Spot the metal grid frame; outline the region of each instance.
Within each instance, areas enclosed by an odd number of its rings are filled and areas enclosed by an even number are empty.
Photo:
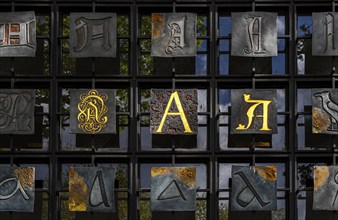
[[[156,0],[44,0],[27,1],[5,0],[0,3],[1,11],[27,10],[27,6],[38,13],[48,14],[50,18],[50,36],[47,40],[50,44],[50,72],[49,76],[33,75],[22,76],[15,73],[14,58],[10,59],[12,63],[11,75],[0,76],[0,88],[44,88],[49,90],[49,121],[50,130],[49,151],[30,151],[13,148],[13,136],[11,140],[10,151],[1,152],[0,161],[4,164],[20,164],[35,161],[41,159],[49,168],[49,189],[37,189],[49,193],[49,219],[55,220],[61,219],[60,215],[59,192],[63,192],[59,184],[60,178],[59,174],[62,161],[70,161],[76,163],[102,161],[109,163],[121,163],[128,164],[129,182],[129,189],[121,189],[129,194],[128,208],[129,212],[128,219],[139,219],[138,204],[139,193],[149,189],[141,189],[139,181],[140,175],[139,168],[141,163],[163,163],[162,158],[169,163],[202,163],[207,165],[207,188],[200,191],[207,192],[207,219],[218,219],[218,204],[219,198],[218,194],[229,189],[219,189],[219,163],[245,161],[252,164],[256,162],[280,162],[285,164],[286,180],[284,188],[277,190],[285,192],[286,219],[298,219],[297,200],[299,189],[297,189],[297,164],[301,162],[320,162],[330,164],[336,164],[337,150],[299,150],[297,142],[297,117],[303,113],[297,111],[297,90],[301,88],[324,87],[335,87],[338,77],[334,69],[331,75],[297,75],[297,15],[303,13],[307,8],[320,7],[324,6],[335,10],[338,2],[329,0],[325,1],[313,0],[309,1],[295,0],[243,0],[239,1],[231,0],[167,0],[160,3]],[[107,7],[114,8],[123,8],[128,15],[130,32],[129,41],[129,75],[125,76],[117,75],[100,76],[96,75],[77,76],[66,76],[60,75],[60,40],[65,39],[60,33],[62,20],[60,16],[63,8],[72,8],[82,6],[88,10]],[[60,89],[64,85],[81,85],[83,82],[88,86],[95,84],[104,87],[111,84],[128,90],[129,112],[119,114],[129,116],[129,149],[125,152],[112,152],[106,153],[93,151],[83,152],[61,151],[59,147],[59,118],[63,113],[59,110]],[[140,76],[138,67],[139,45],[139,40],[144,38],[139,36],[139,14],[143,7],[153,11],[160,7],[178,9],[181,7],[193,11],[200,9],[208,14],[208,35],[200,38],[208,40],[207,52],[208,56],[207,76],[184,75],[166,76]],[[202,152],[176,151],[142,151],[139,147],[139,137],[138,133],[140,112],[138,105],[140,88],[150,88],[150,80],[168,87],[176,84],[180,87],[196,85],[200,85],[208,91],[208,111],[201,114],[208,117],[208,143],[207,150]],[[222,76],[218,75],[219,59],[219,40],[224,38],[218,36],[218,18],[224,8],[228,11],[245,9],[270,10],[279,12],[279,6],[288,9],[281,11],[286,14],[286,22],[287,34],[279,37],[288,40],[286,58],[286,73],[282,75],[259,75],[252,73],[245,75],[234,75]],[[230,88],[271,87],[284,88],[289,96],[286,105],[286,111],[279,113],[288,117],[288,126],[286,131],[288,139],[287,149],[283,151],[270,151],[249,149],[244,151],[220,151],[218,140],[218,119],[223,113],[218,112],[218,89],[223,87]],[[307,187],[305,191],[311,191],[312,187]],[[38,39],[46,39],[42,35]]]

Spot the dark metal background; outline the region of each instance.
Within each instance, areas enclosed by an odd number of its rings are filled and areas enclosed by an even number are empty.
[[[325,57],[325,60],[307,55],[306,59],[311,65],[306,66],[307,75],[297,75],[297,40],[303,40],[305,45],[311,45],[311,36],[297,36],[297,24],[296,20],[298,15],[310,15],[321,10],[334,11],[338,5],[336,1],[327,0],[261,0],[257,1],[235,0],[164,0],[160,2],[156,0],[55,0],[15,1],[5,0],[0,2],[0,11],[21,11],[34,10],[37,15],[50,15],[50,36],[37,36],[38,41],[45,40],[50,43],[50,75],[41,75],[34,67],[42,62],[28,60],[24,65],[16,58],[8,58],[6,66],[2,65],[0,69],[8,74],[0,77],[0,88],[33,89],[40,88],[49,89],[49,113],[37,113],[36,116],[48,116],[50,123],[50,136],[49,147],[47,151],[19,149],[15,147],[15,137],[0,136],[2,143],[8,140],[9,151],[2,151],[0,155],[1,164],[13,165],[28,164],[48,165],[48,188],[38,187],[36,193],[48,193],[48,220],[62,220],[61,205],[68,190],[61,185],[61,168],[64,163],[91,163],[93,154],[96,162],[128,164],[128,189],[115,188],[115,191],[128,193],[128,218],[132,220],[140,219],[139,204],[140,194],[150,192],[150,188],[140,188],[140,164],[145,163],[171,163],[173,158],[175,163],[197,163],[206,165],[207,185],[205,189],[198,189],[197,193],[205,193],[208,197],[196,201],[206,200],[206,218],[210,220],[219,219],[219,204],[229,199],[230,188],[219,187],[220,164],[225,163],[279,163],[285,165],[285,181],[277,186],[278,199],[285,203],[285,217],[289,220],[297,219],[304,212],[315,220],[317,215],[312,210],[306,209],[308,204],[312,205],[310,198],[313,186],[300,187],[297,179],[298,165],[316,163],[335,164],[338,153],[331,145],[336,138],[332,137],[329,149],[302,149],[297,147],[297,126],[305,124],[297,120],[305,116],[310,116],[311,112],[298,109],[297,93],[299,89],[324,88],[337,86],[336,57]],[[129,120],[129,142],[127,151],[100,152],[96,151],[70,151],[62,150],[60,144],[60,119],[67,115],[60,107],[62,88],[72,87],[77,88],[92,88],[92,81],[102,88],[128,88],[129,112],[120,112],[116,114],[127,116]],[[156,87],[171,88],[173,80],[178,88],[199,88],[207,90],[209,109],[198,115],[207,118],[208,148],[203,151],[143,151],[140,146],[140,117],[146,114],[139,111],[139,96],[141,89]],[[198,37],[198,39],[207,41],[207,75],[187,75],[183,70],[182,74],[145,76],[139,74],[139,63],[141,54],[140,41],[146,39],[150,40],[151,36],[144,36],[139,33],[141,15],[159,12],[172,12],[175,5],[177,11],[196,13],[207,16],[207,35]],[[63,15],[72,12],[92,12],[95,7],[97,11],[106,11],[125,14],[129,16],[130,36],[122,38],[129,40],[130,55],[129,60],[129,76],[95,74],[95,66],[91,59],[80,62],[81,73],[75,76],[61,75],[61,42],[69,39],[61,32]],[[251,88],[272,88],[285,89],[285,110],[278,112],[278,116],[285,117],[285,122],[279,123],[285,126],[285,148],[272,150],[250,149],[221,150],[219,146],[219,132],[220,118],[230,116],[229,112],[219,112],[218,90],[222,88],[230,89]],[[230,16],[232,12],[251,11],[253,10],[274,12],[285,16],[285,33],[279,35],[277,39],[286,40],[285,75],[258,74],[260,60],[253,58],[238,61],[239,66],[247,67],[245,74],[219,75],[221,40],[230,40],[232,36],[219,36],[219,16]],[[1,213],[1,220],[18,219],[27,219],[27,213],[19,216],[12,213]],[[337,219],[337,213],[330,211],[327,219]],[[260,214],[250,212],[246,216],[259,219]],[[176,72],[180,71],[176,64]],[[308,46],[305,51],[310,51]]]

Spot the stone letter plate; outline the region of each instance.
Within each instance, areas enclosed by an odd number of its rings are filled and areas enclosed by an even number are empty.
[[[155,89],[151,89],[150,114],[150,132],[153,134],[162,134],[181,135],[185,134],[189,135],[196,134],[198,129],[197,106],[198,106],[197,97],[197,90],[190,89],[184,90],[173,90]]]
[[[70,56],[74,58],[91,57],[115,57],[116,55],[116,13],[70,13]]]
[[[116,133],[116,121],[115,90],[95,89],[90,90],[84,89],[78,89],[76,90],[71,90],[70,95],[70,132],[72,133],[95,134],[99,134]]]
[[[232,180],[231,203],[231,211],[264,211],[277,210],[277,190],[276,186],[277,180],[277,170],[275,166],[248,167],[240,166],[232,166]]]
[[[190,13],[152,13],[152,31],[151,52],[151,56],[158,57],[181,57],[196,56],[196,14]]]
[[[35,13],[32,11],[25,12],[0,12],[0,57],[35,57],[36,47],[36,22]]]
[[[25,168],[0,168],[0,211],[30,212],[34,212],[35,188],[35,168],[31,167]]]
[[[338,89],[323,89],[312,89],[312,132],[315,133],[328,134],[332,134],[337,135],[338,133]]]
[[[36,91],[32,90],[5,89],[0,90],[0,134],[34,134],[34,119],[35,97],[35,92]]]
[[[69,210],[77,212],[115,212],[114,188],[115,180],[115,170],[111,168],[97,167],[71,167],[69,173]]]
[[[151,211],[196,211],[196,167],[153,167],[151,170]]]
[[[261,90],[243,89],[238,90],[231,90],[231,134],[270,134],[277,133],[277,90]]]
[[[277,13],[261,12],[242,12],[238,13],[231,13],[232,19],[231,49],[231,56],[257,57],[269,57],[278,55],[277,46]]]
[[[317,56],[338,56],[338,36],[335,34],[337,30],[338,26],[338,13],[328,12],[320,12],[318,13],[312,13],[312,18],[313,24],[312,31],[313,29],[312,38],[312,55]]]

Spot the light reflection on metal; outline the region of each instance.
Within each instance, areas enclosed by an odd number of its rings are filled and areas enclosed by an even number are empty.
[[[336,46],[338,42],[335,29],[337,28],[338,17],[338,13],[328,12],[320,12],[318,13],[312,13],[312,25],[313,23],[312,30],[313,30],[312,37],[312,55],[317,56],[338,56],[338,49]]]
[[[245,89],[241,90],[232,90],[231,101],[232,105],[231,124],[231,134],[247,134],[251,133],[264,134],[271,134],[277,132],[277,108],[276,104],[277,94],[276,90],[258,90]]]
[[[70,118],[71,122],[70,126],[71,132],[76,133],[98,134],[107,133],[116,133],[116,131],[115,90],[104,90],[100,89],[96,90],[95,89],[91,90],[71,90],[71,114]]]
[[[334,89],[313,89],[312,92],[312,133],[333,134],[338,134],[338,90]]]
[[[196,14],[188,13],[152,13],[152,36],[151,55],[157,57],[177,57],[196,56]]]
[[[32,10],[27,12],[12,12],[0,13],[0,57],[34,57],[36,50],[36,21],[35,14]]]
[[[97,167],[71,167],[69,173],[70,178],[69,183],[69,210],[77,212],[115,212],[114,186],[115,182],[115,170],[111,168]]]
[[[197,110],[197,90],[172,90],[155,89],[151,90],[150,113],[150,130],[152,134],[170,134],[174,135],[179,134],[196,134],[198,129]]]
[[[196,207],[196,167],[153,167],[151,170],[151,211],[195,211]]]
[[[71,57],[77,58],[84,57],[116,57],[116,13],[70,13],[70,53]]]
[[[234,56],[259,57],[269,57],[278,55],[277,50],[277,13],[261,12],[244,12],[239,13],[231,13],[232,18],[232,22],[231,55]]]
[[[314,210],[338,210],[338,200],[337,202],[338,196],[338,166],[314,166],[314,184],[313,207]]]
[[[3,89],[5,90],[0,90],[0,134],[34,134],[34,118],[35,96],[35,92],[36,91],[32,90]]]
[[[277,181],[276,166],[255,167],[251,168],[250,167],[232,166],[232,180],[231,203],[231,211],[258,211],[277,210],[277,200],[276,179]]]
[[[31,167],[25,168],[19,168],[1,169],[0,174],[0,211],[5,211],[28,212],[34,212],[35,187],[35,168]]]

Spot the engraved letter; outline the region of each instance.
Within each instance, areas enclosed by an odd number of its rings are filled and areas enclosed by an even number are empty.
[[[110,207],[109,204],[108,199],[106,194],[104,181],[102,171],[98,171],[94,180],[90,193],[90,197],[89,201],[91,206],[94,207],[101,206],[99,205],[104,204],[105,207]],[[92,201],[94,200],[98,200],[98,198],[96,197],[102,197],[99,199],[103,199],[100,202],[96,201],[99,203],[94,204],[95,201]],[[94,192],[98,191],[96,190],[99,190],[101,196],[98,196],[98,194]],[[96,194],[94,195],[93,195],[94,193]]]
[[[244,208],[250,204],[252,202],[255,197],[262,207],[263,207],[271,203],[272,202],[264,202],[260,195],[257,192],[251,184],[247,178],[244,174],[243,171],[240,171],[235,173],[232,175],[237,175],[241,177],[241,178],[244,182],[246,185],[238,194],[236,198],[237,203],[242,207]],[[252,192],[252,197],[249,201],[245,201],[240,198],[241,194],[247,189],[250,190],[251,194]]]
[[[171,94],[171,95],[167,105],[166,108],[165,112],[163,116],[160,124],[156,132],[159,133],[163,132],[162,131],[162,128],[166,119],[167,116],[170,115],[176,115],[180,116],[185,130],[183,131],[186,133],[192,133],[192,131],[190,127],[184,112],[179,96],[177,91],[176,91]],[[172,105],[173,100],[174,100],[178,110],[178,112],[169,112],[170,108]]]
[[[263,118],[262,127],[259,129],[263,131],[267,131],[271,130],[268,126],[268,116],[269,112],[268,111],[268,107],[271,102],[270,100],[251,100],[250,97],[252,95],[248,94],[244,94],[244,101],[248,103],[255,103],[247,110],[247,114],[248,122],[247,126],[243,125],[244,124],[239,124],[236,130],[247,130],[251,125],[253,121],[253,119],[255,115],[254,113],[256,109],[259,105],[262,105],[263,111],[262,110],[262,115],[256,115],[256,117],[260,117]]]
[[[264,49],[262,46],[262,19],[265,17],[248,17],[245,19],[249,22],[248,27],[248,34],[250,42],[250,45],[244,49],[244,52],[248,54],[254,53],[255,54],[262,54],[266,53],[265,47]]]
[[[332,49],[335,49],[335,28],[334,15],[331,13],[327,13],[325,16],[324,27],[325,25],[325,31],[324,35],[325,41],[325,48],[323,52],[324,54],[328,49],[330,47],[332,47]]]
[[[11,198],[18,192],[16,191],[20,191],[22,196],[23,196],[25,200],[28,200],[29,198],[25,191],[24,190],[21,184],[19,179],[15,178],[11,178],[7,179],[0,183],[0,187],[6,183],[8,182],[15,181],[16,183],[16,187],[13,192],[7,195],[0,195],[0,200],[6,200]]]
[[[172,22],[167,26],[169,27],[171,32],[170,35],[170,39],[166,48],[165,51],[167,54],[171,54],[175,49],[179,48],[183,50],[185,46],[184,39],[184,34],[186,17],[182,17],[182,18],[174,22]]]
[[[105,50],[109,50],[112,46],[110,45],[109,38],[109,20],[111,17],[104,18],[100,19],[90,19],[82,17],[81,17],[75,21],[76,27],[76,32],[78,40],[78,44],[77,45],[74,49],[77,53],[88,48],[93,40],[97,39],[102,38],[102,43],[101,48],[102,46]]]

